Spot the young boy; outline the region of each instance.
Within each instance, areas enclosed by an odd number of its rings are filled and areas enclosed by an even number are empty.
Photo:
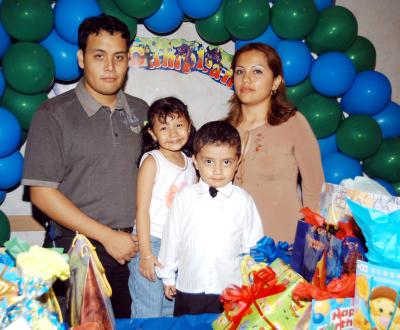
[[[165,294],[170,299],[175,298],[174,317],[186,314],[219,313],[223,309],[218,297],[224,288],[232,284],[241,285],[240,262],[240,253],[247,253],[263,235],[262,224],[252,197],[241,188],[233,185],[232,181],[241,157],[241,140],[238,132],[231,124],[220,121],[206,123],[200,128],[195,137],[193,145],[193,161],[201,177],[198,183],[187,187],[180,191],[175,198],[165,226],[159,256],[159,260],[162,265],[156,272],[163,281]]]

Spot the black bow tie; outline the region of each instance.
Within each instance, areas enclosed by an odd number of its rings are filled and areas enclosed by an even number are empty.
[[[215,198],[217,195],[218,191],[215,187],[211,187],[210,185],[209,190],[209,192],[212,198]]]

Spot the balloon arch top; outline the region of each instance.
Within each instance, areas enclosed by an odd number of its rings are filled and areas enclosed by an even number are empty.
[[[0,75],[0,203],[4,192],[18,185],[22,174],[23,159],[18,149],[28,129],[33,114],[47,95],[54,81],[61,83],[75,82],[81,74],[76,61],[78,27],[84,18],[104,13],[118,17],[128,25],[132,36],[136,36],[138,23],[160,37],[146,38],[136,37],[131,47],[132,60],[130,65],[175,70],[182,72],[199,71],[232,89],[230,66],[230,56],[219,46],[230,40],[234,40],[236,49],[249,42],[262,42],[275,48],[281,57],[288,97],[307,118],[319,141],[326,181],[334,183],[365,173],[375,179],[393,194],[400,194],[400,106],[391,101],[391,85],[386,76],[375,70],[376,52],[372,42],[358,34],[358,23],[352,12],[341,6],[336,6],[333,0],[160,0],[135,1],[129,0],[59,0],[55,1],[19,0],[0,0],[0,55],[2,68]],[[180,39],[170,40],[165,36],[177,30],[185,20],[193,23],[199,36],[205,43]]]

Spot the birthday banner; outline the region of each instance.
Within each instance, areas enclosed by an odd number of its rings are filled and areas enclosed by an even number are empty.
[[[166,70],[172,70],[187,74],[191,72],[197,71],[207,75],[215,81],[231,89],[233,88],[232,70],[230,68],[232,56],[220,47],[207,45],[206,47],[201,43],[197,41],[188,41],[184,39],[169,39],[161,37],[143,38],[145,37],[136,37],[130,48],[131,61],[128,66],[136,68],[138,67],[153,70],[161,69]]]

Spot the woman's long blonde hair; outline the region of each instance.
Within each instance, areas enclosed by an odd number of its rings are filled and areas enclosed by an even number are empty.
[[[297,112],[297,108],[288,101],[286,97],[285,86],[283,79],[275,93],[271,94],[271,108],[267,115],[267,122],[271,125],[275,126],[285,122]],[[265,44],[259,43],[250,43],[245,45],[235,52],[232,60],[231,67],[233,71],[235,70],[238,58],[244,53],[253,50],[261,51],[265,56],[269,67],[273,73],[273,77],[275,78],[280,75],[283,78],[283,72],[280,58],[275,49]],[[230,110],[225,120],[237,127],[241,123],[242,119],[241,102],[235,92],[229,101],[230,105]]]

